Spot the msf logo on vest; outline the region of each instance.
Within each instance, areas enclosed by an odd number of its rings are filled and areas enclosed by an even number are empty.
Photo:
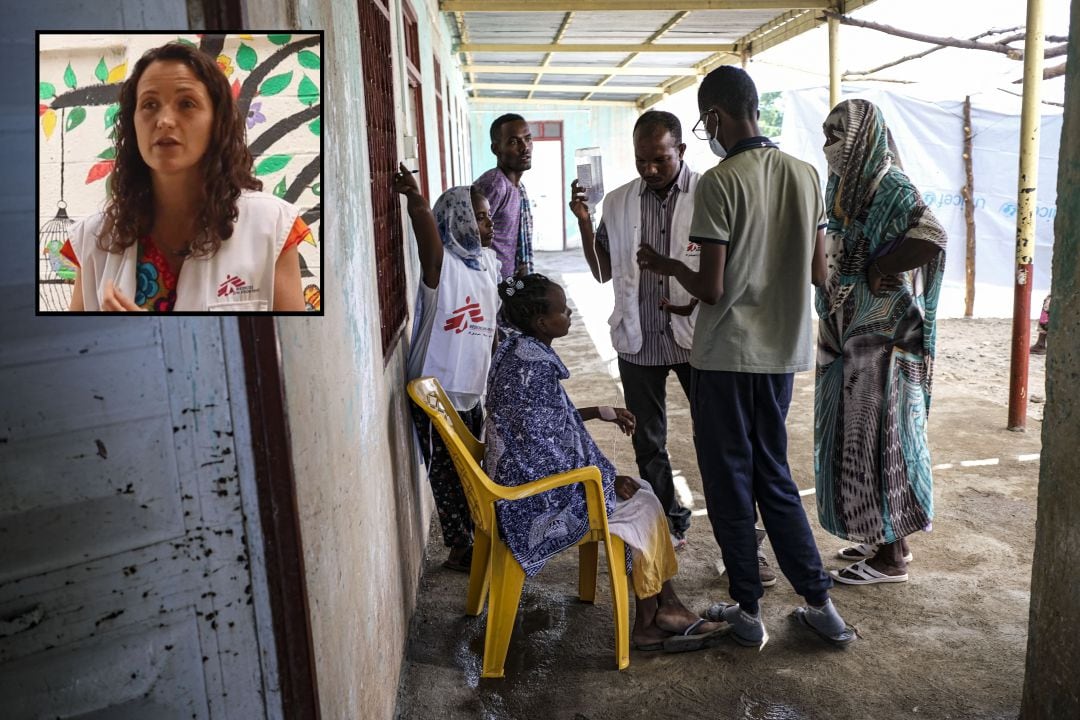
[[[448,332],[453,330],[457,335],[468,329],[470,323],[475,324],[485,321],[479,303],[472,301],[471,296],[466,296],[465,301],[465,305],[454,310],[446,322],[443,329]]]
[[[253,293],[257,293],[258,289],[247,284],[244,280],[239,277],[228,274],[225,280],[219,286],[217,292],[217,297],[225,297],[235,295],[247,295]]]

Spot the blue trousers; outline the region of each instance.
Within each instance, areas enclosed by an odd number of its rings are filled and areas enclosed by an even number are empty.
[[[755,528],[755,502],[781,569],[798,594],[814,605],[824,604],[833,582],[824,570],[802,503],[787,463],[786,417],[792,397],[793,375],[693,370],[691,377],[691,406],[698,458],[708,513],[728,573],[731,597],[747,612],[756,613],[763,590],[759,576]]]

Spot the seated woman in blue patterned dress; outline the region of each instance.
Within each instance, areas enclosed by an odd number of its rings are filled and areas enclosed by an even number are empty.
[[[572,469],[594,465],[601,470],[610,531],[624,540],[632,552],[632,579],[637,602],[631,643],[635,649],[680,652],[708,647],[721,634],[726,624],[709,622],[688,610],[677,597],[671,581],[678,569],[662,507],[646,482],[617,474],[613,465],[601,452],[584,426],[584,420],[601,419],[616,423],[627,434],[633,433],[634,416],[623,408],[575,408],[560,383],[570,375],[550,343],[568,333],[571,313],[562,287],[542,275],[532,274],[510,279],[499,286],[504,318],[522,333],[513,333],[497,348],[488,380],[486,432],[486,471],[496,483],[515,486]],[[584,492],[580,484],[557,488],[523,500],[498,503],[496,510],[501,535],[528,577],[536,574],[551,556],[577,543],[590,527]]]

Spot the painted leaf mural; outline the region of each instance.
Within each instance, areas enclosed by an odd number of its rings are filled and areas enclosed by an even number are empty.
[[[280,198],[284,197],[286,190],[286,186],[285,177],[283,176],[280,182],[274,187],[273,192],[274,195]]]
[[[242,70],[251,71],[255,66],[258,60],[256,51],[246,44],[242,42],[236,54],[236,63]]]
[[[256,164],[255,171],[255,175],[258,176],[269,174],[282,170],[288,164],[291,159],[290,155],[278,154],[280,155],[273,155],[262,160]]]
[[[106,82],[109,84],[113,84],[125,80],[127,66],[126,62],[120,64],[112,69],[109,73]]]
[[[308,69],[320,69],[320,60],[319,56],[312,52],[307,50],[303,50],[298,53],[298,61],[300,65]]]
[[[305,74],[300,82],[298,90],[298,97],[301,103],[309,107],[319,101],[319,89]]]
[[[88,172],[85,184],[90,184],[110,174],[115,163],[115,160],[104,160],[93,165]]]
[[[103,57],[101,57],[94,71],[95,76],[101,83],[105,83],[108,77],[108,70]]]
[[[291,38],[291,34],[270,34],[266,36],[268,40],[276,45],[284,45],[289,42]]]
[[[280,93],[288,87],[292,80],[293,72],[289,71],[288,73],[281,74],[268,78],[258,90],[258,94],[264,96],[272,96]]]
[[[107,108],[104,117],[104,124],[106,128],[112,128],[116,116],[119,111],[119,103],[114,103]]]
[[[42,128],[47,141],[51,137],[56,125],[56,111],[49,109],[42,115]]]
[[[70,63],[69,62],[64,73],[64,85],[70,89],[75,89],[77,84],[77,79]]]
[[[80,125],[85,119],[87,114],[85,108],[81,107],[74,107],[67,116],[65,123],[65,131],[70,132]]]
[[[309,124],[309,128],[313,134],[317,135],[321,135],[321,118],[317,118]]]
[[[46,100],[53,98],[56,94],[55,86],[53,84],[46,82],[39,82],[39,99]]]

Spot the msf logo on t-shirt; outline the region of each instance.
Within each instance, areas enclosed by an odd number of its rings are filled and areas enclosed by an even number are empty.
[[[700,255],[700,251],[701,247],[700,244],[691,241],[687,243],[686,254],[688,257],[692,257]]]
[[[469,327],[469,323],[479,323],[484,321],[484,317],[481,310],[480,303],[471,301],[471,296],[466,296],[465,301],[465,305],[454,310],[444,325],[444,331],[453,331],[458,334],[464,331]]]

